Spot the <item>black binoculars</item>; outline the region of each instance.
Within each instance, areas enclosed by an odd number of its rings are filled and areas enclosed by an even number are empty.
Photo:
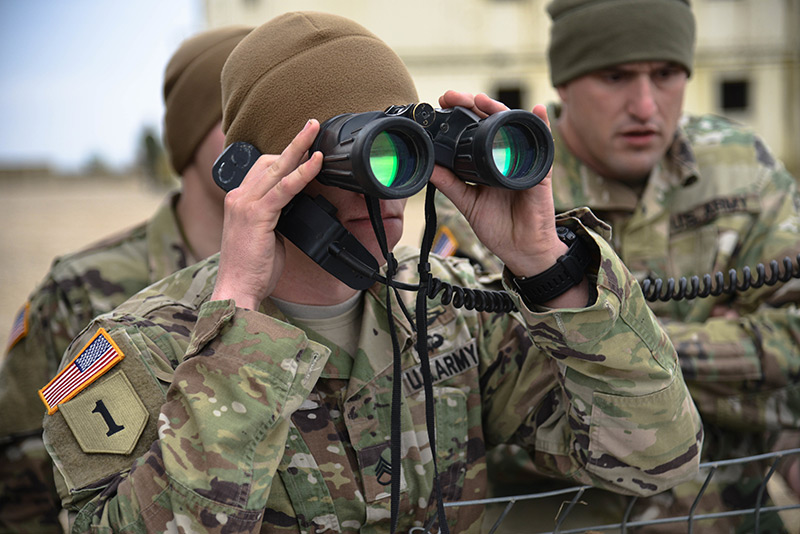
[[[383,111],[339,115],[324,122],[310,150],[323,152],[323,166],[317,178],[321,183],[379,198],[405,198],[414,195],[426,185],[437,163],[451,170],[460,179],[466,182],[517,190],[529,189],[545,178],[553,162],[554,152],[552,136],[544,122],[531,112],[520,110],[502,111],[483,119],[466,108],[435,109],[427,102],[402,106],[392,106]],[[214,164],[213,173],[216,184],[228,191],[238,186],[259,155],[257,149],[248,143],[238,142],[229,146]]]

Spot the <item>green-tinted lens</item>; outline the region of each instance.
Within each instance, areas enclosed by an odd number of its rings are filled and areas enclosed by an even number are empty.
[[[397,177],[398,167],[398,150],[392,135],[386,132],[382,132],[375,137],[370,150],[370,166],[373,173],[379,182],[386,187],[391,187]]]
[[[510,134],[509,136],[508,127],[504,126],[499,129],[494,138],[492,148],[492,154],[494,162],[497,168],[503,176],[508,176],[510,170],[512,166],[512,152]]]
[[[535,145],[527,130],[515,124],[510,124],[500,127],[493,140],[492,153],[494,164],[502,175],[511,178],[523,178],[531,172],[536,156]]]

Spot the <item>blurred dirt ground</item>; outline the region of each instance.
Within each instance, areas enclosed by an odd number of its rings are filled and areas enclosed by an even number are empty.
[[[0,346],[5,350],[8,334],[15,315],[30,293],[46,274],[54,258],[79,249],[111,233],[131,226],[147,218],[157,207],[165,193],[148,187],[143,178],[138,176],[105,178],[70,177],[26,177],[22,179],[6,178],[0,181],[0,296]]]
[[[61,177],[26,177],[22,179],[0,178],[0,349],[0,355],[4,353],[12,321],[29,294],[46,274],[52,261],[56,257],[79,249],[117,231],[130,227],[149,217],[157,208],[167,191],[151,188],[142,176],[118,176],[106,178],[65,176]],[[417,245],[423,224],[421,194],[409,200],[403,243]]]

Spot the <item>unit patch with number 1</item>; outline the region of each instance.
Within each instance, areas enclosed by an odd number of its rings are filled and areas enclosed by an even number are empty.
[[[82,450],[87,453],[128,454],[132,452],[149,418],[147,410],[123,371],[118,371],[106,377],[102,376],[124,358],[124,353],[105,330],[101,327],[73,360],[59,372],[59,374],[38,392],[51,416],[59,409]]]

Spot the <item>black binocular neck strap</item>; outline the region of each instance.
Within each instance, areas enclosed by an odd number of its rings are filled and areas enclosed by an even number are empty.
[[[391,468],[391,533],[395,534],[398,524],[398,520],[401,473],[401,404],[402,400],[401,391],[401,376],[402,370],[399,345],[397,338],[391,302],[391,286],[396,266],[393,255],[389,252],[378,199],[371,196],[365,196],[365,200],[375,234],[382,253],[387,262],[386,277],[386,298],[387,318],[393,351],[392,402],[391,411],[390,458]]]
[[[437,223],[434,201],[436,190],[435,186],[429,182],[426,187],[425,208],[425,223],[422,241],[420,249],[420,259],[418,264],[419,282],[420,287],[417,293],[416,308],[417,340],[417,352],[419,356],[425,394],[425,401],[426,421],[434,471],[433,485],[436,496],[439,530],[440,534],[449,534],[449,526],[446,519],[440,478],[438,472],[437,461],[434,399],[430,366],[428,355],[427,314],[427,303],[430,274],[429,254],[434,240]]]
[[[387,274],[386,299],[387,317],[393,348],[393,366],[390,447],[391,453],[391,532],[395,533],[398,525],[401,472],[401,448],[402,368],[400,350],[392,311],[391,296],[391,287],[397,264],[391,252],[389,252],[378,199],[370,196],[364,196],[376,238],[387,263]],[[417,294],[416,326],[417,334],[417,349],[422,365],[422,371],[425,388],[426,422],[434,469],[434,485],[437,503],[437,513],[441,533],[449,534],[449,527],[446,521],[436,459],[434,401],[430,368],[427,353],[427,297],[425,286],[421,286]],[[435,228],[435,209],[433,205],[434,188],[429,184],[429,191],[426,198],[426,224],[422,256],[418,267],[421,274],[421,283],[427,280],[429,268],[427,257],[431,247]],[[432,217],[433,222],[429,230],[428,224]],[[402,301],[398,296],[398,304],[403,307]]]

